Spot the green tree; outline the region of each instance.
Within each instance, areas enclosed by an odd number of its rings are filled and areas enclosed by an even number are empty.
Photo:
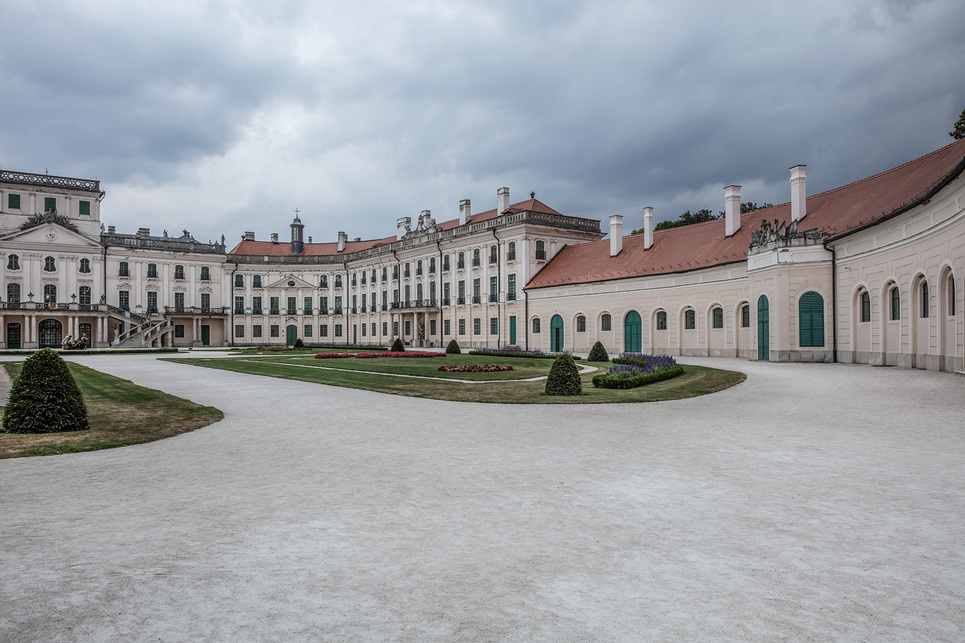
[[[582,395],[582,384],[578,368],[572,356],[564,353],[555,359],[548,375],[545,390],[546,395],[561,396]]]
[[[89,429],[86,409],[81,392],[67,366],[58,354],[51,349],[47,348],[33,354],[25,361],[18,377],[12,387],[9,400],[5,408],[3,427],[5,432],[27,434],[69,432]]]
[[[405,348],[403,343],[400,338],[396,338],[392,345],[390,350],[393,352],[404,352]]]
[[[705,209],[701,209],[691,213],[690,209],[680,215],[676,221],[664,221],[654,227],[657,230],[690,225],[722,218],[723,213],[714,214],[711,210]]]
[[[608,354],[603,345],[600,341],[597,341],[591,349],[588,355],[588,361],[599,362],[608,362],[609,358]]]
[[[764,203],[760,205],[754,202],[748,202],[742,202],[740,208],[740,212],[741,214],[750,212],[765,208],[773,207],[773,204],[769,203]]]
[[[445,350],[446,354],[461,354],[461,350],[456,339],[452,339],[448,344]]]
[[[964,108],[957,122],[955,123],[954,128],[949,134],[953,139],[958,140],[965,138],[965,110]]]

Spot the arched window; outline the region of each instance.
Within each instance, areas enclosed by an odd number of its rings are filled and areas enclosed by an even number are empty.
[[[337,273],[334,277],[334,287],[337,288],[341,288],[342,286],[342,275]]]
[[[147,263],[147,277],[155,279],[158,278],[157,264],[153,263]]]
[[[422,284],[421,282],[417,284],[416,291],[416,299],[421,303],[424,297],[423,296],[424,292],[423,283]]]
[[[44,260],[44,266],[43,270],[46,272],[56,272],[56,265],[55,258],[51,256],[47,256]]]
[[[586,332],[586,317],[582,315],[578,315],[576,319],[576,332]]]
[[[480,249],[476,247],[473,251],[473,267],[478,267],[480,264]]]
[[[512,241],[508,243],[507,252],[507,261],[514,261],[516,258],[516,242]]]
[[[445,271],[449,271],[450,269],[450,255],[446,253],[443,257],[442,266],[442,270]]]
[[[128,262],[121,261],[118,265],[118,277],[129,277],[129,266]],[[202,269],[202,274],[204,274],[204,269]]]
[[[532,323],[532,332],[535,334],[540,334],[541,330],[540,318],[533,318]]]
[[[955,281],[953,275],[949,274],[948,277],[948,312],[949,316],[956,316],[956,296]]]
[[[695,330],[696,326],[695,320],[696,318],[694,309],[687,309],[684,314],[684,326],[685,330]]]
[[[861,294],[860,301],[860,320],[863,324],[871,321],[871,311],[870,292],[865,291]]]
[[[20,302],[21,298],[21,289],[20,284],[16,283],[9,283],[7,287],[7,299],[8,303]]]
[[[817,292],[806,292],[799,298],[799,346],[804,347],[821,347],[825,346],[824,337],[824,319],[823,298]]]
[[[498,248],[495,244],[490,246],[490,251],[489,264],[493,264],[497,263],[498,259]]]
[[[667,330],[667,315],[666,311],[658,311],[656,317],[656,330],[661,331]]]
[[[255,288],[261,288],[262,286],[262,276],[257,274],[252,276],[252,287]]]
[[[464,269],[465,267],[465,253],[463,252],[459,252],[458,254],[457,267],[459,269]]]
[[[612,319],[610,314],[603,314],[601,318],[601,331],[611,331],[612,323]]]
[[[724,325],[723,309],[720,307],[715,307],[712,311],[712,327],[715,329],[723,329]]]
[[[890,319],[894,321],[900,320],[900,294],[898,286],[896,285],[890,289]]]
[[[175,265],[174,274],[174,278],[177,280],[184,280],[185,276],[184,265]]]
[[[56,304],[57,300],[57,289],[56,285],[52,284],[45,284],[43,288],[44,303],[48,305],[52,305]]]
[[[17,254],[12,254],[8,256],[7,269],[10,270],[20,270],[19,258]]]
[[[410,263],[406,262],[404,266],[404,278],[408,278],[411,276]]]
[[[91,286],[80,286],[78,292],[78,303],[82,305],[91,305]]]
[[[91,271],[90,259],[85,258],[80,259],[79,272],[83,274],[89,274]]]
[[[749,304],[746,304],[741,307],[741,328],[750,328],[750,309]]]
[[[436,271],[436,261],[434,257],[431,257],[429,261],[429,272],[431,273],[435,273]]]
[[[929,297],[927,281],[923,280],[920,287],[920,295],[921,299],[920,304],[920,318],[929,318]]]
[[[416,269],[416,275],[420,277],[423,273],[423,261],[418,259]]]

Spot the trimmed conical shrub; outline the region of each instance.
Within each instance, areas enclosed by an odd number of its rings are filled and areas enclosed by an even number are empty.
[[[608,362],[609,358],[608,354],[601,342],[597,341],[590,350],[588,357],[588,361],[595,362]]]
[[[391,352],[404,352],[405,348],[403,343],[400,338],[396,338],[391,347]]]
[[[12,387],[3,422],[3,428],[5,432],[27,434],[67,432],[89,429],[86,409],[81,392],[65,363],[55,351],[48,348],[35,353],[25,361],[18,377]]]
[[[582,394],[582,384],[578,369],[572,356],[564,353],[555,359],[549,373],[546,384],[545,393],[551,395],[569,396]]]
[[[452,339],[448,344],[445,350],[446,354],[461,354],[461,350],[456,340]]]
[[[297,338],[293,344],[293,348],[304,348],[304,343],[302,339],[301,338]]]

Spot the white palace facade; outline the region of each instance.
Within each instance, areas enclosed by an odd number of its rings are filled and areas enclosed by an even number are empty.
[[[807,196],[805,166],[791,167],[789,203],[740,214],[740,185],[724,187],[724,219],[654,232],[652,210],[645,208],[644,233],[624,237],[621,216],[610,217],[608,232],[596,220],[562,215],[534,197],[512,204],[507,187],[497,191],[496,208],[474,215],[469,200],[460,201],[458,217],[437,223],[429,211],[396,220],[396,234],[376,240],[351,240],[342,231],[335,242],[313,243],[297,215],[288,239],[257,240],[251,231],[230,251],[222,242],[199,242],[189,233],[152,235],[148,227],[126,235],[100,223],[103,193],[97,181],[0,170],[0,348],[58,346],[66,336],[87,338],[93,347],[174,346],[263,346],[293,344],[387,345],[398,337],[411,346],[440,347],[453,338],[463,347],[585,352],[598,340],[612,353],[623,351],[738,357],[756,360],[854,362],[942,370],[965,370],[965,316],[960,312],[965,274],[965,139],[886,172],[817,195]]]

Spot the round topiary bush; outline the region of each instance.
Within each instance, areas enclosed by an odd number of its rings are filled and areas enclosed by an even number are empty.
[[[461,350],[456,340],[452,339],[448,344],[445,350],[446,354],[461,354]]]
[[[66,432],[88,430],[87,412],[80,390],[65,363],[54,350],[47,348],[33,354],[25,361],[20,373],[12,387],[9,400],[5,409],[3,428],[5,432],[27,434]]]
[[[396,338],[391,347],[390,352],[404,352],[405,348],[403,343],[400,338]]]
[[[301,338],[297,338],[294,343],[293,346],[295,348],[304,348],[304,343],[302,339]]]
[[[597,341],[590,350],[588,357],[588,361],[597,362],[608,362],[609,358],[608,354],[601,342]]]
[[[554,360],[546,382],[545,393],[549,395],[569,396],[582,394],[582,384],[578,369],[572,356],[564,353]]]

